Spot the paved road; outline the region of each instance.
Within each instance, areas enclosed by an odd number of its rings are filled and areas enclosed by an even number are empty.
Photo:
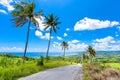
[[[82,67],[79,63],[78,65],[72,65],[56,68],[51,69],[44,71],[42,71],[32,75],[18,79],[19,80],[82,80]]]

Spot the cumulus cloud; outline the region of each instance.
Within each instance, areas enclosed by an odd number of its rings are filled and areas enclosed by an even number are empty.
[[[66,50],[71,52],[72,50],[72,52],[77,51],[85,51],[88,46],[87,44],[83,43],[78,43],[81,42],[76,40],[72,40],[68,42],[68,46],[69,44],[68,49],[69,50]],[[61,45],[61,43],[57,42],[53,42],[52,48],[53,46],[54,50],[61,51],[62,50]]]
[[[66,28],[66,31],[70,31],[70,28]]]
[[[7,14],[8,13],[4,10],[0,10],[1,13]]]
[[[42,32],[37,30],[35,33],[35,35],[42,39],[46,39],[49,40],[49,38],[50,34],[49,33],[45,33],[45,35],[42,34]],[[53,37],[54,36],[50,37],[53,38]]]
[[[61,37],[57,36],[58,41],[59,40],[63,40]]]
[[[81,41],[78,40],[73,40],[71,41],[67,42],[69,43],[77,43]]]
[[[36,29],[35,35],[37,36],[41,36],[39,37],[43,36],[42,32],[41,32],[37,30]]]
[[[101,39],[97,39],[93,41],[95,42],[100,43],[115,43],[115,41],[113,37],[111,36],[106,37]]]
[[[39,24],[39,28],[42,32],[46,26],[44,25],[46,24],[43,24],[45,18],[43,16],[39,16],[41,17],[41,19],[37,18],[34,18],[37,20]]]
[[[110,36],[100,39],[98,39],[94,40],[92,44],[93,44],[93,45],[96,50],[100,50],[104,51],[109,50],[120,50],[120,45],[117,44],[120,44],[120,41],[116,41],[112,36]]]
[[[68,34],[66,33],[64,33],[64,37],[68,36]]]
[[[24,51],[24,49],[19,47],[0,47],[0,52],[20,52]]]
[[[85,51],[88,46],[88,45],[84,43],[80,43],[74,44],[75,43],[70,43],[69,46],[71,51]]]
[[[8,11],[10,11],[14,10],[14,7],[10,4],[14,2],[13,0],[0,0],[0,4],[5,7],[6,7]]]
[[[104,21],[97,19],[93,19],[86,17],[85,18],[79,21],[75,24],[74,29],[76,31],[89,30],[93,30],[105,28],[117,26],[120,24],[119,22],[115,21],[104,20]]]

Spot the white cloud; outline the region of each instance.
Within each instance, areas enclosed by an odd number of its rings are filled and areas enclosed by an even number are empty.
[[[81,41],[78,40],[73,40],[71,41],[67,42],[69,43],[77,43]]]
[[[76,31],[89,30],[93,30],[105,28],[111,27],[118,26],[120,23],[116,21],[112,21],[106,20],[102,21],[98,19],[93,19],[86,17],[85,18],[79,21],[75,24],[74,29]]]
[[[72,41],[67,43],[69,44],[68,49],[67,51],[70,52],[83,51],[85,51],[88,46],[87,44],[83,43],[72,43]],[[62,50],[61,43],[57,42],[53,42],[52,48],[53,46],[54,51],[58,51],[61,52]]]
[[[70,43],[69,46],[71,51],[85,51],[88,46],[88,45],[84,43],[80,43],[74,44],[75,43]]]
[[[93,41],[95,42],[100,43],[114,43],[115,41],[113,37],[111,36],[106,37],[101,39],[97,39]]]
[[[57,36],[58,41],[59,40],[63,40],[61,37]]]
[[[35,33],[35,35],[42,39],[46,39],[49,40],[49,38],[50,34],[48,33],[44,34],[46,35],[41,34],[43,33],[37,30]],[[51,36],[51,39],[53,39],[53,36]]]
[[[43,36],[41,36],[42,39],[46,39],[49,40],[49,38],[50,34],[48,33],[47,33]],[[51,38],[53,38],[52,36]]]
[[[37,18],[34,18],[38,21],[39,25],[39,29],[42,31],[44,31],[45,26],[46,28],[45,24],[43,24],[45,18],[43,16],[39,16],[41,17],[41,19]]]
[[[0,52],[23,52],[25,50],[23,48],[17,47],[0,47]]]
[[[16,46],[12,47],[0,47],[0,52],[24,52],[24,48],[18,47],[14,47]],[[37,48],[29,48],[28,46],[27,52],[40,52],[45,51],[45,49]]]
[[[66,28],[66,31],[70,31],[70,28]]]
[[[7,14],[8,13],[4,10],[0,10],[1,13]]]
[[[120,50],[120,44],[119,46],[120,42],[120,41],[116,41],[113,37],[109,36],[101,39],[98,39],[94,40],[92,44],[93,44],[93,47],[97,50],[104,50],[102,51],[111,50]]]
[[[40,37],[43,36],[42,32],[41,32],[37,30],[36,29],[35,35]]]
[[[64,33],[64,37],[68,36],[68,34],[66,33]]]
[[[118,37],[119,36],[118,32],[115,32],[115,36]]]
[[[13,0],[0,0],[0,4],[5,7],[6,7],[8,11],[10,11],[14,10],[14,7],[10,4],[13,3]]]

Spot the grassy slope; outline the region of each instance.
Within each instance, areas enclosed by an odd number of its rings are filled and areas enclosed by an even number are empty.
[[[0,57],[0,80],[16,80],[20,77],[26,76],[37,72],[51,68],[62,66],[71,64],[71,62],[64,61],[62,60],[51,60],[47,62],[45,62],[45,64],[43,66],[37,65],[37,59],[31,59],[25,62],[27,63],[23,64],[22,63],[22,58],[18,58],[12,57],[13,58],[9,57],[2,57],[4,56]]]

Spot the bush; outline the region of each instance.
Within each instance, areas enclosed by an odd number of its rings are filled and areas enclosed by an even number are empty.
[[[43,66],[44,64],[44,57],[42,55],[37,61],[37,65]]]

